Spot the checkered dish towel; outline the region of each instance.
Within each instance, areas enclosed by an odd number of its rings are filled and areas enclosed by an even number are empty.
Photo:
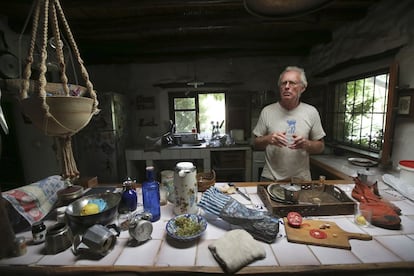
[[[2,193],[3,198],[7,200],[22,217],[25,218],[30,225],[43,219],[52,209],[58,199],[57,192],[65,187],[65,183],[61,176],[57,175],[54,175],[28,185],[11,190],[3,192]]]

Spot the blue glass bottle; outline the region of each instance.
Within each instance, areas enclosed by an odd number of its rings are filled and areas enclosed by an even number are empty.
[[[132,212],[136,210],[137,206],[137,195],[136,191],[133,186],[133,184],[136,183],[129,178],[128,178],[127,180],[123,182],[123,190],[121,198],[121,205],[122,205],[120,214],[121,213],[126,212]]]
[[[154,173],[154,167],[149,165],[146,169],[146,179],[142,185],[142,191],[144,211],[151,213],[152,217],[150,220],[152,222],[158,221],[160,218],[160,202],[159,183],[155,180]]]

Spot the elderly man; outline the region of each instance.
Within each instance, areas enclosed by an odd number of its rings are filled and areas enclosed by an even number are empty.
[[[309,155],[320,153],[324,150],[324,141],[325,133],[322,127],[321,120],[318,112],[315,107],[300,101],[300,96],[306,89],[307,85],[307,81],[305,73],[303,69],[295,66],[289,66],[281,73],[278,83],[280,95],[280,100],[263,108],[256,126],[252,132],[255,136],[254,145],[256,149],[265,150],[265,164],[261,178],[262,181],[271,181],[290,180],[291,177],[298,177],[304,180],[311,180],[311,175],[309,165]]]

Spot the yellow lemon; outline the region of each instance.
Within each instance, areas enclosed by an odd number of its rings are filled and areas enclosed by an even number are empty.
[[[360,215],[358,215],[356,219],[356,222],[361,225],[366,225],[367,223],[367,222],[364,216]]]
[[[97,204],[93,203],[89,203],[83,207],[81,211],[81,214],[82,216],[86,215],[90,215],[94,214],[99,213],[99,206]]]

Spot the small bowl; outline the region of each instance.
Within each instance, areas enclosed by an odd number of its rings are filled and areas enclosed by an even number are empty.
[[[166,225],[166,229],[168,236],[174,239],[175,240],[185,242],[193,241],[199,238],[206,229],[207,227],[207,221],[202,216],[193,214],[183,214],[175,217],[169,220]],[[178,218],[186,218],[192,221],[197,223],[201,226],[199,230],[195,233],[190,235],[178,235],[177,231],[178,231],[179,227],[176,223]]]

